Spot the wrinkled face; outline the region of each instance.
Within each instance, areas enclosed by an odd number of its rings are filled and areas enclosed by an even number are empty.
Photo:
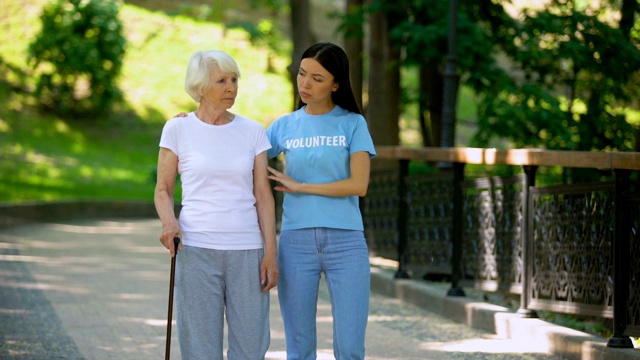
[[[219,68],[213,67],[210,73],[210,83],[203,95],[206,101],[217,108],[228,109],[234,105],[238,90],[238,78],[235,74],[222,72]]]
[[[300,68],[297,77],[297,83],[298,89],[302,102],[308,105],[325,104],[331,103],[331,98],[332,92],[338,90],[338,85],[334,80],[334,76],[325,69],[317,60],[310,58],[306,58],[301,61]]]

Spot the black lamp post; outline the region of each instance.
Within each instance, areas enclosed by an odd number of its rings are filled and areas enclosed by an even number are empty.
[[[457,0],[450,0],[449,19],[449,33],[448,52],[445,70],[443,106],[442,147],[455,147],[455,142],[456,109],[459,78],[457,71],[457,20],[458,4]],[[462,270],[461,266],[462,256],[462,190],[461,186],[464,176],[464,164],[441,163],[440,167],[444,169],[453,169],[454,177],[454,187],[452,223],[453,232],[452,245],[452,276],[451,287],[448,291],[448,296],[464,296],[464,290],[457,284],[462,276]]]

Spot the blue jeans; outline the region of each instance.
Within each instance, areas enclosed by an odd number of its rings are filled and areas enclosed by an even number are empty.
[[[324,228],[309,228],[305,229],[282,231],[280,235],[278,257],[280,272],[278,287],[278,295],[285,329],[287,360],[301,360],[316,359],[317,342],[316,319],[319,281],[324,271],[332,306],[334,355],[337,360],[364,359],[365,353],[365,333],[369,311],[370,267],[367,247],[363,232],[359,231]]]

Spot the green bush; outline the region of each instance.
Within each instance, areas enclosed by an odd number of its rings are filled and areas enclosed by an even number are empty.
[[[126,41],[122,34],[122,25],[118,19],[119,4],[112,0],[56,0],[44,8],[41,18],[42,28],[40,32],[29,46],[28,57],[37,75],[35,94],[41,105],[60,114],[95,114],[106,110],[112,105],[122,99],[122,95],[116,83],[117,77],[120,73],[125,50]]]

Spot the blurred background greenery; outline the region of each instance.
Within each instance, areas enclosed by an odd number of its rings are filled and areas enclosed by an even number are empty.
[[[27,60],[28,47],[40,30],[43,7],[50,2],[43,0],[4,0],[0,17],[0,133],[0,202],[19,202],[29,200],[86,199],[110,198],[115,199],[152,200],[159,137],[164,122],[179,112],[193,110],[197,104],[184,92],[184,74],[189,57],[196,50],[214,48],[224,49],[236,59],[242,72],[239,95],[233,111],[255,119],[265,125],[292,108],[291,86],[284,72],[289,60],[285,53],[270,56],[273,72],[266,72],[267,49],[251,44],[247,31],[239,29],[225,29],[223,25],[125,3],[121,6],[118,17],[123,25],[126,52],[118,85],[123,94],[124,102],[103,113],[90,115],[90,119],[41,111],[31,90],[36,86],[33,70]]]
[[[180,112],[193,110],[197,105],[184,91],[184,73],[190,55],[196,50],[216,48],[225,50],[237,60],[242,73],[239,96],[232,111],[257,120],[265,126],[292,109],[296,92],[291,81],[301,49],[317,41],[332,41],[343,45],[360,71],[356,98],[360,98],[376,145],[445,146],[443,93],[448,55],[448,11],[453,0],[243,0],[223,1],[201,0],[3,0],[0,28],[0,202],[15,203],[32,200],[87,199],[111,199],[152,200],[159,135],[165,121]],[[635,0],[459,0],[457,42],[459,86],[453,119],[454,146],[594,151],[640,151],[640,7]],[[566,170],[551,167],[539,170],[538,182],[598,181],[611,172]],[[466,166],[465,175],[470,177],[520,172],[516,167]],[[434,164],[411,162],[411,173],[437,172]],[[97,65],[98,71],[90,72],[84,68]]]

